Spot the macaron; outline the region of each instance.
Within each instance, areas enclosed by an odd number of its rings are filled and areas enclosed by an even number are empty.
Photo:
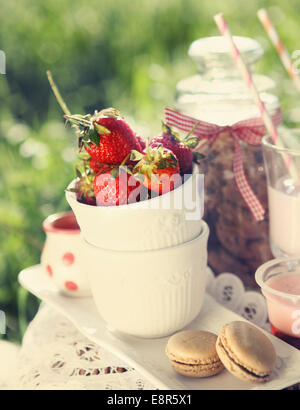
[[[216,349],[220,359],[228,371],[240,379],[250,382],[260,384],[269,381],[271,373],[274,369],[276,360],[276,352],[273,345],[267,336],[260,330],[256,327],[244,321],[234,321],[222,327],[217,340]]]
[[[191,330],[189,331],[182,331],[172,336],[169,340],[166,347],[166,353],[174,370],[184,376],[196,378],[206,377],[214,375],[220,372],[224,367],[217,354],[216,347],[217,335],[206,331]]]

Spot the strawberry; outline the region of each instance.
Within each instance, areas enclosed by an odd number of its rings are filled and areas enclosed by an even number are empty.
[[[95,177],[93,185],[97,206],[116,206],[136,202],[138,201],[142,186],[138,180],[129,172],[123,167],[114,167],[104,171]]]
[[[90,160],[88,154],[80,155],[80,160],[75,166],[77,178],[75,185],[75,188],[69,189],[71,192],[75,192],[76,194],[77,201],[90,205],[96,205],[96,201],[93,189],[93,184],[95,175],[89,164]]]
[[[164,123],[163,122],[162,129],[162,135],[154,138],[150,142],[150,147],[157,147],[161,144],[162,145],[173,152],[179,161],[181,173],[182,175],[192,173],[192,165],[194,157],[194,154],[192,150],[194,148],[198,145],[198,138],[191,136],[196,126],[190,131],[186,137],[182,139],[171,127]]]
[[[80,115],[66,115],[65,118],[74,125],[80,129],[79,138],[82,147],[84,144],[85,149],[91,157],[94,163],[119,165],[132,150],[140,150],[140,145],[133,131],[121,116],[117,110],[110,108],[95,113],[93,116],[89,115],[84,116]]]
[[[70,190],[76,193],[78,201],[93,205],[116,205],[133,202],[137,199],[134,195],[133,191],[141,186],[140,182],[134,178],[129,171],[124,171],[124,166],[128,161],[131,151],[133,150],[142,151],[142,139],[137,138],[133,131],[120,115],[118,111],[112,108],[106,109],[99,112],[95,111],[94,115],[72,115],[64,101],[53,79],[50,71],[47,71],[48,79],[55,96],[65,115],[65,119],[72,124],[72,127],[76,129],[76,134],[79,139],[79,155],[81,155],[82,163],[75,169],[78,177],[75,188]],[[112,165],[122,165],[117,169]],[[81,151],[84,146],[86,153]],[[124,184],[121,183],[125,180]]]
[[[139,151],[141,152],[145,150],[146,148],[146,144],[145,140],[141,137],[137,135],[136,137],[138,141],[140,146],[140,150]]]
[[[90,166],[94,173],[96,175],[100,173],[104,170],[108,170],[107,169],[109,165],[110,164],[105,164],[98,162],[95,158],[91,158],[90,161]]]
[[[144,186],[152,191],[157,193],[160,195],[173,190],[183,182],[180,175],[180,169],[178,160],[172,151],[165,148],[161,145],[157,147],[152,148],[148,146],[144,152],[140,153],[136,151],[132,151],[130,158],[133,161],[138,161],[132,173],[142,180]]]
[[[96,201],[93,190],[93,181],[89,179],[88,181],[84,178],[77,180],[75,186],[76,198],[78,202],[84,203],[88,205],[96,205]]]

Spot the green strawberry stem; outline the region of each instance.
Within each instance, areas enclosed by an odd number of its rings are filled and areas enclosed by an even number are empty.
[[[50,70],[47,70],[46,73],[52,90],[55,96],[57,101],[65,115],[70,116],[71,116],[71,112],[63,99],[57,86],[53,79],[53,78],[52,74]],[[80,131],[79,127],[74,124],[72,124],[72,127],[76,129],[76,133],[77,137],[78,135],[80,132]]]
[[[65,117],[72,117],[71,112],[64,101],[55,82],[54,82],[52,74],[50,70],[47,70],[46,73],[52,90],[61,108],[65,115]],[[80,160],[82,161],[84,169],[84,172],[80,172],[81,176],[81,178],[84,178],[86,182],[90,187],[91,183],[91,182],[86,171],[87,169],[90,157],[89,154],[83,155],[85,154],[79,152]],[[80,136],[81,131],[79,127],[79,126],[74,123],[72,123],[72,128],[73,126],[76,130],[76,134],[79,138]],[[88,145],[84,140],[84,144]]]
[[[68,115],[67,114],[63,116],[67,121],[76,126],[81,127],[79,126],[83,127],[90,128],[92,124],[90,120],[90,119],[86,118],[89,116],[78,115],[80,114]]]
[[[189,138],[194,132],[198,126],[200,122],[197,122],[193,127],[188,133],[185,137],[184,140],[188,140]]]
[[[120,165],[121,167],[125,166],[131,155],[131,153],[129,153],[124,159]]]
[[[62,110],[65,114],[66,115],[71,115],[71,113],[63,99],[59,91],[57,86],[54,81],[50,70],[47,70],[46,72],[50,85],[55,96]]]
[[[64,118],[69,122],[77,127],[81,130],[82,134],[86,134],[89,131],[93,132],[91,133],[96,133],[96,135],[103,134],[110,134],[110,130],[94,121],[93,122],[93,118],[90,114],[86,115],[74,114],[76,115],[64,115]],[[98,145],[100,144],[95,144]]]

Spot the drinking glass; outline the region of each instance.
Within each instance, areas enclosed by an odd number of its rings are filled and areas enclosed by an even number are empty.
[[[265,136],[262,142],[268,189],[270,241],[271,249],[274,257],[283,257],[300,256],[300,132],[284,130],[279,132],[280,144],[275,144],[269,136]],[[292,144],[292,148],[282,148],[283,144],[287,141]]]

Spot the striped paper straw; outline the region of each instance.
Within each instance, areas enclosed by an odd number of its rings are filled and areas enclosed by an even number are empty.
[[[267,131],[272,139],[273,143],[279,147],[284,149],[284,146],[282,142],[279,138],[277,130],[263,102],[253,81],[253,77],[237,47],[234,42],[231,32],[222,13],[220,13],[214,16],[215,21],[222,35],[228,40],[234,60],[241,74],[245,81],[248,88],[251,93],[253,98],[259,109]],[[285,155],[284,159],[286,166],[290,173],[294,182],[297,182],[297,172],[294,166],[291,161],[291,158]]]
[[[271,137],[274,143],[276,144],[278,139],[278,135],[277,130],[272,121],[272,120],[267,111],[265,105],[261,99],[256,87],[253,81],[253,78],[237,47],[234,42],[232,35],[224,17],[222,13],[213,16],[221,33],[228,41],[231,47],[231,51],[235,62],[251,93],[255,102],[259,109],[267,130]]]
[[[260,9],[257,13],[258,17],[275,48],[280,58],[282,63],[289,75],[293,81],[299,93],[300,93],[300,78],[297,74],[295,70],[294,65],[289,52],[283,43],[268,13],[265,9]]]

